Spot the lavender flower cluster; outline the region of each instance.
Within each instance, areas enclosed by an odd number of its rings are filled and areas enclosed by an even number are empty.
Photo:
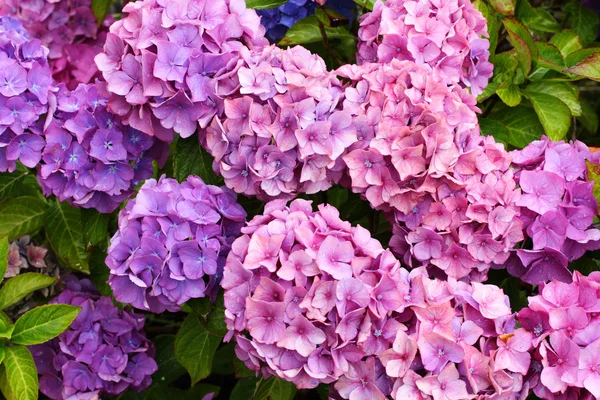
[[[151,376],[157,369],[157,365],[153,358],[155,349],[143,332],[145,317],[132,311],[120,310],[114,305],[110,297],[99,296],[90,280],[67,280],[67,287],[61,294],[50,302],[54,304],[68,304],[81,307],[80,313],[68,329],[56,338],[43,344],[30,347],[35,361],[40,379],[40,391],[52,400],[69,399],[90,399],[121,394],[128,388],[141,392],[151,384]]]
[[[520,198],[510,166],[510,155],[490,137],[480,136],[475,112],[474,99],[462,88],[440,83],[422,67],[407,61],[392,60],[390,64],[367,64],[354,68],[343,68],[339,71],[354,81],[353,87],[347,88],[344,107],[366,115],[369,141],[343,157],[351,180],[349,184],[354,192],[361,193],[373,207],[387,212],[394,221],[394,236],[390,245],[409,267],[434,266],[454,279],[468,278],[475,281],[484,281],[491,264],[504,264],[514,245],[523,239],[522,224],[517,218],[519,210],[515,203]]]
[[[260,25],[260,19],[254,10],[246,9],[244,0],[209,1],[199,0],[144,0],[127,4],[123,10],[123,18],[111,25],[103,52],[96,57],[96,62],[108,84],[108,90],[114,94],[109,103],[109,109],[121,117],[124,123],[152,136],[168,141],[172,140],[174,132],[184,137],[189,137],[196,131],[198,124],[204,129],[215,115],[222,115],[224,99],[234,92],[238,85],[234,70],[242,48],[267,44],[264,27]]]
[[[489,61],[489,41],[483,37],[488,37],[485,17],[474,7],[470,0],[389,0],[384,3],[380,1],[376,2],[373,11],[362,15],[358,34],[359,42],[357,57],[359,63],[370,62],[388,63],[393,59],[416,61],[419,65],[429,65],[436,75],[449,82],[462,84],[471,88],[471,93],[476,96],[482,92],[493,72],[493,66]]]
[[[49,103],[52,96],[53,82],[49,66],[47,61],[48,49],[42,46],[38,39],[30,39],[21,22],[13,18],[4,16],[0,18],[0,172],[14,171],[17,160],[28,167],[35,167],[41,159],[41,152],[45,142],[41,135],[44,123],[44,115],[48,113]]]
[[[236,202],[236,195],[228,189],[207,185],[199,177],[191,176],[181,184],[164,176],[158,181],[151,179],[146,181],[135,198],[128,202],[126,208],[119,214],[119,231],[112,237],[106,262],[111,271],[109,283],[118,301],[130,304],[137,308],[157,313],[180,310],[180,305],[192,298],[200,298],[209,295],[214,296],[219,287],[226,256],[234,239],[238,236],[245,221],[246,213]]]
[[[530,343],[521,340],[528,335],[523,329],[515,329],[515,320],[503,291],[492,285],[430,279],[422,267],[409,272],[363,228],[341,220],[335,207],[322,205],[313,213],[310,202],[295,199],[288,208],[281,199],[266,204],[264,215],[257,216],[242,229],[244,235],[234,242],[226,264],[222,285],[225,290],[226,323],[236,342],[236,354],[249,368],[290,381],[300,388],[312,388],[321,383],[333,383],[339,395],[346,399],[385,399],[389,394],[395,399],[465,399],[474,397],[496,399],[513,397],[527,391],[523,386],[523,375],[527,372]],[[510,357],[520,358],[522,363],[514,367]]]
[[[32,243],[29,236],[24,236],[10,243],[6,270],[3,278],[8,278],[13,277],[32,267],[38,271],[47,267],[45,260],[48,250],[47,248],[41,246],[37,246]]]
[[[343,167],[340,157],[357,139],[351,113],[341,109],[344,90],[340,81],[333,74],[329,73],[323,60],[302,47],[296,47],[284,50],[271,45],[258,52],[241,51],[242,59],[236,73],[240,84],[237,95],[224,100],[224,119],[215,118],[201,138],[203,145],[214,158],[213,169],[224,177],[226,185],[237,192],[267,200],[278,198],[290,199],[299,193],[313,193],[327,189],[340,178]]]
[[[56,81],[65,83],[71,89],[75,89],[79,83],[90,83],[100,74],[94,63],[94,58],[101,50],[106,38],[107,28],[115,20],[108,16],[100,27],[91,9],[92,0],[4,0],[0,6],[0,14],[13,16],[21,20],[30,34],[34,37],[40,39],[43,45],[49,48],[49,62],[53,76]]]
[[[58,88],[56,110],[51,121],[44,131],[46,142],[37,177],[45,195],[55,194],[61,201],[68,201],[73,205],[85,208],[94,208],[101,212],[108,213],[119,207],[120,203],[131,196],[136,185],[153,174],[152,160],[157,160],[161,166],[168,156],[167,144],[145,134],[129,126],[124,126],[116,115],[108,111],[106,106],[109,96],[102,82],[91,85],[79,85],[74,91],[70,91],[62,84]]]
[[[555,279],[565,282],[571,282],[571,274],[567,268],[568,263],[581,257],[587,250],[600,250],[600,230],[591,226],[598,213],[598,203],[593,193],[594,182],[588,180],[586,162],[600,163],[600,154],[591,152],[584,143],[578,141],[569,143],[551,141],[546,136],[538,141],[534,141],[522,150],[512,151],[513,165],[517,168],[516,179],[523,193],[516,204],[521,207],[521,215],[528,238],[531,238],[532,249],[520,248],[511,259],[507,268],[510,273],[531,284],[536,284]]]

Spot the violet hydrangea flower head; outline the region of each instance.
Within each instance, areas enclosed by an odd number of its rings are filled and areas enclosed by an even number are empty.
[[[11,17],[0,17],[0,172],[13,171],[16,167],[16,161],[20,161],[24,165],[30,168],[35,167],[40,161],[43,147],[45,143],[41,133],[44,123],[44,115],[48,113],[49,105],[53,96],[54,85],[47,59],[48,51],[38,39],[30,39],[21,22]]]
[[[254,10],[246,9],[244,0],[209,1],[205,0],[145,0],[127,4],[123,10],[123,18],[111,25],[104,48],[104,52],[95,57],[96,63],[108,84],[109,91],[114,94],[109,103],[109,109],[123,118],[124,123],[152,136],[168,141],[172,140],[174,132],[184,137],[189,137],[195,132],[198,124],[203,128],[207,126],[215,115],[222,115],[224,98],[228,97],[239,84],[234,73],[241,48],[268,45],[258,16]]]
[[[111,240],[106,261],[111,273],[109,283],[117,300],[131,305],[136,308],[157,313],[180,310],[180,305],[192,298],[214,297],[219,286],[226,257],[232,242],[239,234],[247,213],[236,203],[236,195],[228,189],[205,184],[199,177],[191,176],[181,184],[164,176],[158,181],[152,179],[145,182],[134,199],[130,200],[119,216],[119,229]]]
[[[357,57],[358,63],[373,62],[387,63],[393,59],[414,61],[421,65],[429,66],[438,77],[448,82],[461,84],[470,87],[472,94],[476,96],[482,92],[493,72],[493,66],[488,60],[489,56],[486,21],[480,12],[476,10],[470,0],[388,0],[385,2],[377,1],[372,12],[364,14],[361,18],[361,27],[358,33],[359,41]]]
[[[509,272],[532,284],[537,284],[554,279],[570,282],[571,276],[566,264],[579,258],[587,251],[600,249],[600,230],[591,226],[598,211],[598,203],[592,192],[593,182],[589,180],[587,175],[586,160],[595,163],[600,161],[600,154],[592,153],[583,142],[554,142],[543,136],[541,140],[533,142],[523,149],[512,152],[513,164],[516,169],[516,181],[520,186],[523,193],[517,203],[522,209],[522,217],[527,235],[531,239],[532,247],[517,250]]]
[[[515,203],[519,195],[510,168],[510,154],[492,138],[480,136],[474,105],[474,98],[457,85],[451,86],[439,82],[423,67],[408,61],[393,60],[389,65],[367,64],[357,67],[341,67],[340,73],[353,80],[353,86],[346,88],[344,108],[352,111],[364,128],[358,128],[367,140],[343,157],[350,179],[347,185],[367,199],[373,207],[387,213],[393,221],[394,231],[391,247],[411,267],[424,266],[433,267],[456,279],[484,280],[491,264],[502,265],[510,255],[509,250],[523,238],[521,222],[517,218],[520,209]]]
[[[79,85],[74,91],[70,91],[61,83],[57,95],[57,107],[52,120],[44,130],[44,136],[47,143],[43,151],[37,177],[45,195],[55,194],[61,201],[67,201],[75,206],[86,208],[94,208],[101,212],[109,213],[115,210],[121,203],[132,195],[136,185],[153,175],[152,160],[157,160],[160,166],[164,163],[168,154],[168,146],[163,142],[121,123],[118,116],[108,111],[106,106],[109,95],[101,81],[95,84]]]
[[[283,50],[273,45],[254,52],[241,51],[242,60],[236,73],[240,83],[235,96],[224,100],[224,118],[215,118],[204,135],[200,135],[203,146],[214,158],[213,169],[224,177],[226,185],[237,192],[267,200],[278,198],[290,199],[299,193],[314,193],[327,189],[340,179],[342,167],[341,157],[358,139],[351,112],[342,110],[344,89],[340,80],[327,71],[324,60],[300,46]]]
[[[309,201],[295,200],[286,206],[284,200],[274,200],[265,206],[264,215],[258,215],[242,229],[243,235],[234,242],[226,263],[223,281],[226,323],[236,342],[236,354],[249,368],[293,382],[298,388],[312,388],[321,383],[332,383],[340,397],[347,399],[383,399],[390,395],[395,399],[425,398],[460,377],[460,381],[448,387],[449,397],[434,395],[435,399],[464,399],[521,390],[522,374],[505,365],[493,367],[494,353],[500,351],[502,335],[516,332],[507,297],[497,286],[430,279],[423,267],[408,271],[363,228],[341,220],[338,211],[332,206],[322,205],[314,212]],[[513,350],[511,345],[505,358],[520,357],[519,371],[528,368],[531,340],[524,334],[519,346]],[[505,378],[500,387],[494,379],[495,372]],[[406,397],[411,390],[423,397]]]
[[[106,18],[102,25],[98,25],[97,20],[92,11],[92,0],[6,0],[0,7],[0,13],[11,15],[21,20],[31,36],[39,39],[43,45],[49,48],[49,62],[54,79],[58,82],[63,82],[71,89],[75,89],[79,83],[91,83],[99,74],[93,60],[95,55],[101,52],[112,17]]]
[[[151,385],[151,375],[158,369],[154,358],[154,345],[147,339],[143,330],[145,321],[145,316],[128,310],[119,310],[114,304],[110,297],[99,295],[89,280],[67,279],[66,288],[61,294],[50,302],[56,304],[68,304],[81,307],[81,311],[68,329],[56,338],[43,344],[30,347],[40,376],[39,383],[40,391],[52,400],[67,399],[90,399],[119,395],[129,388],[139,392]]]

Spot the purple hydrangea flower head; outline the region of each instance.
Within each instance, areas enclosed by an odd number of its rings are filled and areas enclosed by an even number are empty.
[[[80,85],[73,91],[69,91],[64,84],[59,85],[56,110],[50,122],[44,130],[44,135],[46,142],[37,176],[45,195],[55,194],[61,201],[67,201],[75,206],[86,208],[94,208],[101,212],[109,213],[115,210],[120,203],[131,196],[136,185],[153,175],[152,161],[157,160],[160,166],[165,162],[168,154],[168,145],[156,138],[146,135],[130,126],[123,125],[118,116],[108,111],[106,106],[109,95],[102,81],[95,84]]]
[[[236,202],[236,196],[230,189],[207,185],[199,177],[191,176],[183,183],[163,177],[158,181],[152,179],[145,182],[134,199],[130,200],[119,216],[119,229],[112,239],[106,262],[111,271],[109,283],[117,300],[131,305],[136,308],[158,313],[165,311],[179,311],[180,305],[190,299],[216,295],[222,275],[225,259],[233,241],[239,235],[247,214]]]
[[[128,310],[119,310],[114,304],[110,297],[99,295],[89,280],[80,280],[66,278],[66,289],[49,303],[66,304],[82,307],[80,313],[68,329],[56,338],[43,344],[30,347],[40,376],[39,383],[40,391],[46,396],[54,400],[70,398],[75,399],[88,399],[119,395],[129,388],[139,392],[151,385],[151,376],[158,368],[153,358],[155,350],[153,344],[147,339],[143,330],[146,317]]]
[[[517,217],[521,210],[516,204],[519,194],[510,165],[510,154],[490,137],[480,136],[474,99],[462,88],[438,82],[425,68],[409,61],[392,60],[391,64],[366,64],[356,67],[342,67],[338,72],[354,82],[345,92],[344,108],[354,114],[355,123],[365,123],[364,140],[353,145],[350,152],[343,157],[350,178],[346,184],[369,201],[371,206],[388,214],[394,225],[394,236],[390,245],[407,265],[433,267],[456,279],[484,280],[491,264],[501,265],[507,260],[514,245],[523,239],[523,224]]]
[[[123,118],[124,123],[162,140],[171,141],[175,132],[185,138],[191,136],[199,125],[204,129],[215,115],[222,116],[224,99],[229,97],[239,84],[235,73],[241,50],[267,45],[268,41],[264,37],[265,29],[260,24],[260,19],[254,10],[246,9],[244,0],[209,1],[203,0],[181,1],[146,0],[127,4],[123,10],[123,18],[112,24],[102,53],[96,56],[95,61],[108,84],[108,88],[114,95],[109,102],[109,109]]]
[[[92,0],[9,0],[0,5],[0,14],[11,15],[21,20],[31,36],[39,39],[43,45],[49,48],[48,60],[52,71],[53,78],[58,82],[63,82],[71,89],[75,89],[79,83],[91,83],[99,76],[99,72],[94,63],[93,59],[101,50],[108,31],[108,27],[114,19],[108,16],[100,27],[91,9]]]
[[[597,164],[600,160],[599,154],[590,151],[586,145],[578,141],[569,143],[551,141],[546,136],[541,139],[533,142],[523,149],[512,152],[516,181],[523,192],[516,204],[522,208],[521,217],[528,237],[531,238],[532,247],[519,249],[509,272],[532,284],[536,284],[553,279],[569,282],[572,276],[567,267],[567,263],[578,259],[588,250],[600,250],[600,230],[592,226],[593,221],[598,212],[598,203],[592,192],[593,186],[587,175],[586,160]]]
[[[205,149],[214,156],[213,169],[224,177],[226,185],[237,192],[267,200],[279,198],[290,199],[299,193],[314,193],[327,189],[340,179],[342,167],[341,157],[358,139],[351,112],[342,110],[344,89],[340,80],[327,71],[324,60],[301,47],[283,50],[273,45],[254,52],[243,51],[237,74],[240,85],[235,95],[224,100],[224,118],[215,118],[200,139]]]
[[[40,161],[45,142],[41,134],[45,122],[43,116],[47,114],[53,98],[54,85],[47,59],[48,49],[42,46],[39,40],[30,38],[20,21],[10,17],[0,17],[0,172],[13,171],[16,167],[16,160],[30,168],[34,168]]]
[[[494,396],[522,390],[523,371],[529,371],[531,336],[521,328],[517,330],[507,297],[497,286],[448,280],[430,279],[424,267],[408,271],[363,228],[341,220],[338,210],[331,206],[321,204],[316,212],[307,200],[293,200],[288,207],[282,199],[266,203],[264,214],[255,217],[241,230],[244,234],[233,243],[225,267],[223,281],[226,323],[230,331],[226,339],[235,338],[236,354],[249,368],[293,382],[299,388],[313,388],[322,383],[331,383],[339,397],[346,399],[384,399],[391,395],[395,399],[426,399],[429,392],[436,399],[499,398]],[[519,366],[493,364],[498,352],[498,364],[512,357],[519,359]],[[512,334],[518,338],[518,343],[505,343]],[[438,395],[440,391],[448,393],[449,397]],[[409,391],[422,397],[409,397]]]
[[[476,96],[482,92],[493,72],[493,66],[489,61],[489,41],[482,38],[488,36],[485,19],[469,0],[389,0],[376,2],[373,11],[365,14],[361,17],[357,58],[359,64],[373,62],[387,63],[394,59],[414,61],[421,65],[427,65],[439,79],[454,83],[459,83],[470,88],[472,94]]]

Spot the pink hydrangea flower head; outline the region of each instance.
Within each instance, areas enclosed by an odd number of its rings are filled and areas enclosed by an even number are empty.
[[[0,18],[0,172],[14,171],[17,161],[30,168],[36,167],[41,159],[45,141],[41,134],[46,121],[41,117],[48,113],[50,106],[54,101],[54,93],[55,87],[48,62],[48,50],[38,39],[31,39],[21,22],[11,17],[5,16]]]
[[[185,137],[192,136],[198,127],[205,128],[215,116],[223,116],[224,99],[229,97],[240,84],[236,73],[239,68],[240,52],[245,49],[268,45],[260,19],[254,10],[246,9],[244,1],[232,0],[213,2],[202,0],[193,0],[188,2],[156,0],[146,0],[128,4],[123,8],[123,17],[111,25],[103,51],[95,57],[96,64],[107,82],[109,89],[114,95],[109,102],[109,109],[122,117],[125,124],[130,125],[149,135],[171,142],[175,133]]]
[[[22,21],[26,29],[45,46],[49,49],[48,60],[52,73],[53,78],[58,82],[64,83],[71,89],[75,89],[79,83],[92,83],[100,74],[94,63],[94,57],[101,52],[108,31],[108,27],[114,20],[110,15],[99,25],[92,11],[92,0],[73,1],[69,0],[20,0],[16,2],[9,1],[0,6],[2,14],[14,16]]]
[[[387,63],[394,59],[414,61],[429,68],[439,78],[450,83],[459,83],[470,88],[472,94],[476,96],[482,92],[492,75],[493,66],[489,61],[489,45],[486,20],[469,0],[414,0],[409,1],[397,0],[389,0],[385,2],[377,1],[372,12],[366,13],[361,17],[358,35],[359,40],[357,58],[359,64],[372,62]]]
[[[117,300],[131,305],[136,308],[157,313],[180,310],[180,305],[190,299],[211,296],[214,300],[221,278],[226,256],[234,239],[238,236],[246,216],[245,211],[237,204],[235,194],[226,188],[207,185],[198,177],[191,176],[181,184],[164,176],[159,180],[150,179],[145,182],[134,199],[130,200],[119,215],[119,229],[111,240],[106,263],[112,272],[108,281]],[[281,310],[272,307],[264,299],[256,303],[256,322],[263,321],[258,317],[275,318]],[[262,329],[265,336],[272,335],[271,331],[277,332],[278,325],[257,324],[257,329]]]
[[[94,208],[103,213],[110,213],[133,194],[135,187],[144,180],[152,176],[154,159],[162,166],[168,155],[168,145],[156,138],[146,135],[130,126],[123,125],[118,116],[108,111],[106,105],[109,95],[103,82],[97,82],[96,84],[80,85],[73,91],[68,90],[64,84],[59,85],[57,95],[57,105],[42,133],[46,143],[43,150],[40,164],[38,168],[37,177],[45,195],[55,194],[61,201],[67,201],[75,206],[85,208]]]

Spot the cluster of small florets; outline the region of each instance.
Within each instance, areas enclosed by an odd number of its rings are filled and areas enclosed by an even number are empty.
[[[140,392],[151,384],[151,376],[157,369],[157,365],[153,358],[154,350],[152,343],[147,339],[143,330],[145,319],[143,315],[117,308],[110,297],[99,295],[89,280],[79,280],[67,280],[67,288],[50,304],[67,304],[81,307],[80,313],[68,329],[56,338],[43,344],[30,347],[40,376],[39,385],[41,393],[54,400],[67,399],[89,399],[117,395],[129,388]]]
[[[94,64],[94,58],[102,49],[108,27],[113,20],[111,17],[105,19],[103,25],[99,26],[91,8],[92,0],[6,0],[0,7],[0,13],[11,15],[21,20],[32,36],[40,39],[43,45],[49,48],[49,62],[55,81],[64,82],[70,89],[74,89],[80,83],[90,83],[98,75],[98,70]]]
[[[554,279],[571,282],[571,274],[567,268],[568,263],[581,257],[587,250],[600,250],[600,230],[591,226],[598,212],[598,203],[593,193],[594,182],[587,179],[586,160],[596,163],[600,162],[600,154],[592,153],[583,142],[577,141],[573,143],[555,142],[543,136],[542,140],[534,141],[522,150],[512,152],[513,164],[517,169],[516,180],[523,193],[516,204],[522,208],[521,217],[532,244],[532,249],[520,248],[508,264],[508,272],[531,284],[535,284]]]
[[[48,50],[36,39],[30,40],[21,22],[11,17],[0,17],[0,172],[13,171],[16,167],[17,160],[26,166],[32,168],[39,163],[44,145],[44,140],[41,135],[44,122],[42,116],[48,113],[49,97],[53,96],[53,81],[47,60]]]
[[[30,240],[30,236],[24,236],[10,243],[8,255],[8,261],[5,273],[3,278],[8,278],[16,276],[23,272],[31,269],[37,272],[47,267],[45,260],[48,249],[44,247],[34,245]]]
[[[321,383],[333,383],[342,398],[381,399],[390,394],[396,399],[409,399],[411,394],[432,395],[435,400],[468,398],[472,395],[521,390],[520,376],[507,361],[499,358],[506,346],[497,337],[514,332],[514,322],[506,295],[496,286],[429,279],[422,267],[409,272],[363,228],[341,220],[338,211],[333,206],[320,205],[318,212],[313,212],[309,201],[295,200],[287,208],[281,199],[266,204],[264,215],[257,216],[241,230],[246,234],[234,242],[226,264],[223,281],[226,323],[236,341],[236,354],[250,369],[261,370],[266,376],[274,374],[295,384],[300,388],[312,388]],[[523,357],[529,357],[527,343]]]
[[[420,65],[429,65],[436,75],[449,82],[462,84],[471,88],[471,93],[476,96],[482,92],[493,72],[493,66],[489,61],[489,41],[481,37],[488,36],[485,18],[474,7],[470,0],[416,0],[412,1],[398,0],[389,0],[384,3],[378,0],[372,12],[364,14],[361,18],[361,27],[358,32],[359,44],[357,56],[358,62],[375,62],[386,63],[394,59],[415,61]]]
[[[363,110],[366,116],[363,136],[372,138],[343,157],[348,168],[352,190],[363,195],[374,208],[390,213],[394,220],[394,237],[390,245],[408,266],[435,266],[454,279],[468,278],[472,280],[483,281],[491,264],[502,264],[508,259],[510,248],[523,239],[521,222],[515,217],[519,215],[519,208],[514,204],[519,194],[511,171],[509,154],[490,137],[481,137],[479,133],[473,98],[458,86],[450,87],[436,81],[425,69],[411,62],[394,60],[388,65],[369,64],[353,69],[342,70],[355,84],[346,90],[345,109]]]
[[[600,321],[597,317],[600,307],[598,296],[600,289],[600,275],[594,271],[588,278],[575,271],[570,283],[555,281],[540,285],[540,294],[529,298],[529,307],[518,312],[518,322],[528,333],[533,340],[533,356],[527,377],[527,384],[540,399],[569,399],[600,398]]]
[[[119,229],[111,240],[106,263],[111,271],[109,283],[117,300],[151,312],[178,311],[181,305],[190,299],[216,295],[227,255],[232,243],[239,235],[247,214],[236,202],[236,195],[228,189],[207,185],[199,177],[191,176],[182,184],[163,176],[158,182],[153,179],[146,181],[136,196],[119,215]]]
[[[256,196],[261,199],[291,198],[300,193],[313,193],[328,189],[341,174],[340,157],[357,139],[351,112],[341,110],[343,91],[341,82],[328,72],[322,59],[301,47],[283,50],[271,45],[260,52],[243,52],[243,63],[236,72],[241,86],[237,91],[240,95],[224,100],[224,119],[215,118],[207,130],[203,145],[214,158],[213,169],[224,177],[226,185],[239,193]]]
[[[152,160],[158,160],[161,165],[167,157],[168,148],[165,143],[121,123],[118,117],[107,110],[106,105],[109,96],[102,83],[81,85],[71,92],[61,83],[57,95],[57,109],[50,123],[44,130],[46,144],[38,171],[38,180],[41,185],[45,195],[55,194],[61,201],[67,201],[76,206],[86,208],[93,208],[106,213],[114,211],[121,203],[133,194],[135,186],[140,182],[152,176],[153,172]]]
[[[172,140],[174,132],[184,137],[190,137],[196,130],[197,126],[206,127],[215,115],[221,115],[223,111],[223,99],[229,96],[239,84],[233,72],[239,57],[240,48],[267,44],[259,18],[254,10],[246,9],[244,0],[209,1],[201,0],[144,0],[127,4],[123,10],[123,18],[111,25],[103,52],[96,57],[96,62],[108,84],[108,90],[114,94],[109,104],[109,109],[120,116],[125,123],[147,134],[168,141]]]

